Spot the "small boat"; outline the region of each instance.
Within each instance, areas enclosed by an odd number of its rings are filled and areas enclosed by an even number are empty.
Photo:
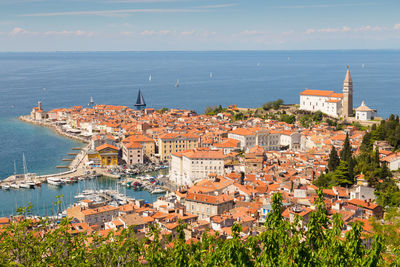
[[[62,183],[60,179],[55,177],[49,177],[48,179],[47,177],[47,182],[49,185],[60,186],[62,185]]]
[[[34,189],[35,187],[35,183],[31,181],[29,181],[25,183],[29,186],[30,189]]]
[[[25,188],[29,189],[31,187],[27,184],[28,183],[22,182],[19,184],[20,188]]]
[[[3,186],[2,184],[2,189],[5,190],[9,190],[10,188],[10,186],[6,184],[4,184]]]
[[[60,182],[63,183],[69,183],[70,181],[70,179],[68,178],[60,178]]]
[[[19,189],[20,187],[18,184],[14,183],[13,183],[9,186],[14,189]]]
[[[210,79],[212,79],[213,75],[213,73],[211,71],[209,75]]]
[[[159,188],[157,188],[152,191],[150,192],[153,194],[161,194],[166,192],[166,190]]]
[[[149,80],[150,83],[152,81],[152,77],[150,73],[148,80]]]
[[[78,199],[82,199],[87,197],[83,194],[79,194],[75,196],[74,197],[74,198]]]
[[[175,86],[175,87],[179,87],[180,83],[179,85],[179,79],[177,79]]]

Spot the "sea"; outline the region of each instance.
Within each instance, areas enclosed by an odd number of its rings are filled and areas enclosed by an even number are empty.
[[[332,51],[238,51],[186,52],[54,52],[0,53],[0,180],[14,174],[14,161],[18,173],[23,173],[22,154],[25,154],[27,171],[43,174],[59,172],[56,165],[66,165],[62,160],[74,148],[84,144],[57,135],[54,131],[19,121],[18,116],[28,114],[41,100],[44,110],[82,105],[86,106],[92,96],[96,104],[105,104],[133,106],[136,101],[138,90],[142,91],[147,107],[158,109],[163,107],[189,109],[201,113],[208,106],[236,104],[241,107],[258,107],[269,100],[283,99],[286,104],[299,104],[299,92],[307,88],[341,92],[347,66],[350,66],[354,90],[354,106],[358,107],[363,99],[370,108],[377,109],[379,116],[385,118],[392,114],[400,114],[400,50],[336,50]],[[45,184],[41,189],[29,190],[0,191],[0,213],[5,215],[13,213],[17,207],[31,202],[42,215],[52,206],[56,195],[63,194],[69,200],[83,185],[65,186],[61,189],[48,188]],[[147,192],[129,194],[151,202],[156,198]],[[96,186],[107,187],[112,182],[102,179]],[[174,86],[179,79],[179,87]]]

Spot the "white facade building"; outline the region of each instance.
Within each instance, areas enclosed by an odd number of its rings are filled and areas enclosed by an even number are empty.
[[[179,185],[193,185],[195,181],[200,180],[206,178],[209,174],[213,173],[219,175],[224,175],[224,162],[225,156],[222,150],[195,149],[181,152],[178,152],[171,154],[170,171],[170,180]]]
[[[247,129],[242,128],[238,128],[228,133],[228,138],[229,138],[241,141],[240,142],[240,148],[243,149],[249,148],[255,146],[256,144],[256,136],[255,132],[252,131]]]
[[[287,147],[292,150],[300,149],[300,140],[301,136],[298,132],[285,131],[265,130],[265,129],[254,131],[242,128],[238,128],[229,133],[228,134],[228,138],[234,139],[240,141],[240,147],[246,150],[252,147],[256,146],[260,146],[270,151],[279,150],[283,147]]]
[[[306,110],[314,112],[319,111],[324,113],[333,117],[339,117],[342,111],[342,102],[343,94],[336,93],[333,91],[314,90],[306,89],[300,95],[300,110]]]
[[[351,189],[350,190],[350,199],[360,199],[366,201],[371,200],[375,200],[376,198],[375,193],[375,189],[371,187],[358,185]]]
[[[351,116],[353,107],[353,89],[352,80],[349,68],[347,70],[343,86],[343,93],[336,93],[333,91],[317,90],[313,90],[307,89],[300,93],[300,109],[309,111],[313,112],[320,111],[330,116],[335,117],[346,117]]]
[[[374,118],[376,115],[376,110],[374,110],[365,105],[365,103],[366,102],[362,101],[361,106],[356,109],[356,118],[357,120],[366,121],[374,119]]]

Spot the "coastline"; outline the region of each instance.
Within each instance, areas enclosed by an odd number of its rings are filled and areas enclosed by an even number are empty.
[[[42,183],[47,181],[47,177],[52,177],[65,178],[73,176],[85,176],[87,171],[88,171],[85,167],[84,161],[87,152],[89,148],[89,141],[88,139],[64,132],[61,128],[49,122],[35,120],[31,119],[29,115],[18,116],[18,120],[35,125],[49,128],[54,131],[59,135],[68,138],[72,139],[86,145],[84,145],[71,161],[68,166],[68,171],[57,173],[35,176],[34,181]],[[0,181],[0,185],[7,183],[21,181],[25,181],[25,179],[19,179],[16,175],[12,175]],[[100,168],[92,168],[91,170],[97,173],[110,178],[118,179],[120,177],[106,172]]]
[[[90,141],[86,139],[82,137],[81,137],[66,133],[67,132],[62,131],[60,127],[58,127],[53,124],[49,122],[40,121],[34,120],[29,117],[29,115],[24,115],[18,117],[19,120],[25,122],[35,125],[36,125],[49,128],[53,130],[58,134],[61,136],[62,136],[73,139],[79,142],[88,144],[89,142]]]

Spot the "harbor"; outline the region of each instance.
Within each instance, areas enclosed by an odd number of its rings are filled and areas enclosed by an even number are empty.
[[[17,208],[22,207],[26,207],[30,202],[32,206],[32,215],[43,216],[51,216],[56,215],[54,208],[54,202],[58,201],[57,196],[61,196],[61,211],[76,203],[84,198],[80,198],[83,194],[87,199],[92,197],[88,195],[84,195],[85,192],[93,192],[103,190],[109,190],[116,191],[125,196],[137,200],[142,199],[148,203],[153,203],[160,196],[165,194],[153,194],[143,188],[142,190],[135,190],[125,187],[118,183],[120,180],[102,176],[91,179],[78,180],[77,182],[71,183],[64,183],[60,185],[53,185],[48,183],[44,183],[34,189],[27,189],[23,188],[6,190],[2,190],[0,194],[0,201],[3,203],[0,209],[0,215],[3,216],[16,215]],[[149,175],[156,176],[159,174],[157,173],[149,173]]]

